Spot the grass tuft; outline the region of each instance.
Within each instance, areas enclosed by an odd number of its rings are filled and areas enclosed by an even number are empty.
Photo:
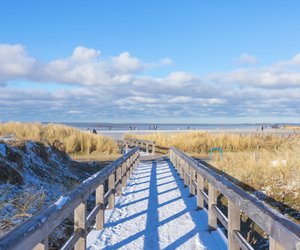
[[[13,134],[19,139],[30,140],[40,142],[45,140],[50,144],[54,146],[57,145],[58,140],[60,143],[60,149],[64,151],[69,154],[89,154],[93,152],[101,152],[111,154],[116,154],[118,151],[118,147],[112,138],[81,131],[75,128],[63,125],[57,124],[51,124],[45,125],[38,123],[29,123],[9,122],[0,124],[0,137],[9,134]]]

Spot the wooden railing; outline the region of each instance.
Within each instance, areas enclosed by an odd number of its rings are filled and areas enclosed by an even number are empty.
[[[139,164],[139,154],[140,148],[138,146],[86,180],[81,183],[75,190],[63,196],[56,202],[43,211],[31,218],[23,224],[14,229],[0,239],[0,250],[18,249],[22,250],[33,249],[48,249],[48,237],[62,221],[68,217],[74,212],[74,232],[61,249],[70,249],[81,250],[86,249],[86,237],[91,227],[95,224],[97,230],[104,228],[104,216],[107,205],[109,209],[114,208],[115,202],[115,195],[121,195],[122,187],[126,187],[126,182],[133,170]],[[87,208],[86,206],[88,197],[95,191],[96,198],[96,202],[95,206],[89,214],[86,214]],[[108,190],[105,194],[104,184],[108,179]]]
[[[300,249],[300,227],[273,209],[266,205],[258,199],[237,186],[224,177],[175,148],[171,146],[170,153],[170,159],[183,180],[185,185],[190,187],[190,195],[197,195],[197,207],[203,210],[205,202],[208,206],[208,225],[211,230],[217,229],[217,218],[228,231],[228,249],[233,250],[240,249],[253,249],[252,247],[242,235],[240,231],[240,217],[242,212],[246,215],[253,221],[263,230],[269,235],[269,249],[275,250],[280,249]],[[217,202],[218,192],[224,195],[228,200],[228,217],[225,216],[217,206]],[[208,195],[204,190],[204,185],[206,179],[208,183]]]
[[[128,152],[128,147],[131,146],[140,146],[141,148],[145,148],[146,153],[149,153],[150,149],[153,156],[155,153],[155,141],[149,140],[144,140],[132,138],[124,138],[123,140],[125,144],[125,151]]]

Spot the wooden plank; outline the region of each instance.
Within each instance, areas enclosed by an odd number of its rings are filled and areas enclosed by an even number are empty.
[[[189,184],[189,174],[188,170],[189,172],[189,167],[186,162],[183,162],[183,166],[184,172],[183,177],[184,175],[184,184],[186,188]]]
[[[207,194],[206,194],[204,190],[201,190],[200,193],[202,196],[202,197],[206,203],[207,205],[209,202],[209,198]]]
[[[125,161],[122,165],[122,177],[123,175],[122,180],[122,187],[126,187],[127,179],[127,164]]]
[[[33,249],[34,250],[48,250],[49,246],[49,244],[48,237],[41,242],[36,245]]]
[[[130,166],[129,164],[129,176],[131,176],[133,172],[133,165],[134,159],[133,161],[133,156],[131,156],[129,162]]]
[[[0,238],[0,249],[11,249],[18,250],[31,249],[33,248],[55,230],[58,225],[73,212],[76,207],[87,199],[95,190],[99,185],[104,183],[108,176],[115,171],[117,167],[124,163],[128,157],[139,151],[139,147],[137,147],[132,150],[90,177],[81,183],[77,188],[61,197],[58,201],[51,205],[46,209],[42,210],[41,212],[27,220],[26,222],[10,231],[5,237]]]
[[[101,206],[101,208],[97,214],[96,215],[96,230],[100,230],[104,227],[105,215],[104,198],[104,186],[102,183],[96,190],[96,204]]]
[[[93,226],[92,224],[94,220],[99,212],[100,211],[103,209],[103,204],[97,204],[88,215],[86,221],[86,225],[87,231],[89,227]],[[103,226],[102,227],[103,229]]]
[[[64,244],[60,249],[61,250],[73,250],[76,243],[81,237],[84,237],[84,230],[83,230],[80,228],[79,228],[75,230],[70,237]]]
[[[195,178],[192,183],[192,184],[195,189],[196,190],[197,190],[197,186],[196,177]]]
[[[126,162],[127,164],[126,169],[127,173],[127,177],[126,175],[128,181],[129,178],[130,180],[130,169],[131,161],[130,157],[129,157]]]
[[[209,183],[208,186],[208,198],[209,196],[208,205],[208,222],[209,230],[216,230],[217,228],[217,216],[214,209],[213,210],[213,205],[215,205],[217,201],[217,191],[212,184]]]
[[[197,207],[201,209],[205,208],[204,207],[204,199],[202,193],[203,188],[204,190],[204,178],[199,174],[197,174]]]
[[[237,241],[239,245],[242,250],[254,250],[254,249],[250,244],[242,235],[239,231],[235,230],[233,233],[233,238],[234,236],[235,241]]]
[[[180,170],[181,172],[180,167],[180,158],[176,156],[175,157],[175,161],[176,169],[179,176],[180,174]]]
[[[155,144],[155,141],[149,140],[144,140],[132,138],[124,138],[124,141],[128,141],[136,143],[144,143]]]
[[[121,171],[121,166],[119,166],[116,171],[116,179],[118,182],[116,189],[116,195],[119,196],[121,195],[122,191],[121,177],[122,173],[121,174],[122,169]]]
[[[196,194],[195,185],[194,187],[195,174],[195,170],[191,167],[189,165],[190,171],[190,179],[189,177],[190,181],[189,185],[190,191],[190,195],[194,195],[193,196]]]
[[[240,248],[240,244],[235,240],[234,235],[234,231],[240,231],[240,211],[238,207],[232,202],[229,199],[228,202],[228,245],[229,249],[235,250],[239,250]]]
[[[269,240],[269,249],[272,250],[284,250],[284,249],[281,244],[274,239],[270,237]],[[300,242],[299,240],[298,246],[299,244],[299,248],[296,250],[300,249]]]
[[[82,230],[85,232],[86,230],[86,203],[81,203],[74,211],[74,231],[76,231],[78,229]],[[86,248],[86,240],[85,233],[78,239],[74,246],[74,250],[85,250]]]
[[[204,165],[191,158],[185,154],[171,146],[171,150],[182,159],[186,161],[196,170],[197,174],[201,175],[206,179],[218,190],[238,207],[244,213],[268,234],[282,245],[286,249],[295,249],[300,240],[300,226],[294,223],[283,215],[271,208],[255,197],[246,192],[231,182],[221,175]]]
[[[115,206],[115,194],[114,190],[115,178],[115,174],[111,174],[109,178],[108,179],[108,186],[109,190],[112,190],[111,194],[108,199],[108,209],[113,209]]]
[[[180,178],[183,179],[184,179],[184,160],[183,160],[179,158],[179,164]]]
[[[217,218],[226,229],[228,230],[228,220],[227,218],[219,208],[215,205],[213,205],[212,208],[214,209],[217,216]],[[230,247],[229,249],[231,249]]]

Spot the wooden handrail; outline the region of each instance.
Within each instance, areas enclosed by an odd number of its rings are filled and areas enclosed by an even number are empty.
[[[196,178],[190,174],[191,169],[196,172],[197,176],[196,182],[194,179],[184,183],[197,183],[197,203],[202,209],[204,201],[209,204],[208,209],[209,228],[214,229],[217,217],[221,217],[221,221],[228,230],[228,243],[229,249],[235,249],[246,248],[246,240],[241,239],[240,228],[240,212],[244,213],[270,236],[270,249],[280,249],[281,246],[285,249],[300,249],[300,226],[296,224],[275,210],[268,206],[257,198],[251,195],[221,175],[204,165],[198,162],[172,146],[170,152],[170,157],[171,161],[183,180],[188,173],[193,178]],[[229,205],[228,210],[228,218],[226,218],[217,211],[215,202],[216,198],[216,191],[222,193],[228,200]],[[208,181],[209,188],[208,197],[203,197],[206,196],[204,189],[204,180]]]
[[[151,144],[155,144],[155,141],[151,140],[146,140],[131,138],[124,138],[124,141],[134,141],[138,142]]]
[[[106,206],[100,203],[94,205],[96,205],[96,209],[86,216],[86,202],[89,196],[97,189],[96,196],[98,190],[103,193],[103,186],[106,180],[114,176],[116,171],[121,170],[121,180],[117,180],[118,182],[122,182],[124,178],[128,179],[130,173],[132,173],[132,169],[138,165],[140,147],[135,147],[135,148],[92,176],[84,181],[76,188],[72,191],[66,194],[53,204],[28,220],[24,223],[15,228],[5,235],[0,238],[0,250],[18,249],[23,250],[36,248],[41,249],[48,249],[48,237],[63,220],[67,218],[70,214],[74,212],[75,231],[70,240],[64,245],[64,249],[69,249],[75,247],[74,249],[78,250],[85,249],[86,245],[87,225],[91,223],[92,220],[96,218],[96,226],[98,230],[104,224],[97,220],[101,217],[104,221],[104,211]],[[115,185],[115,178],[112,182],[112,188],[107,191],[105,199],[107,199],[114,193]],[[103,214],[103,216],[98,217],[96,211]],[[124,164],[126,164],[126,168],[123,168]],[[114,200],[110,202],[114,205]],[[101,207],[97,207],[99,204],[101,205]]]
[[[128,144],[130,144],[134,146],[141,146],[145,145],[146,153],[149,153],[149,147],[151,147],[151,151],[153,156],[155,153],[155,146],[156,142],[151,140],[144,140],[132,138],[125,138],[124,137],[123,142],[125,145],[125,149],[126,153],[128,150]]]

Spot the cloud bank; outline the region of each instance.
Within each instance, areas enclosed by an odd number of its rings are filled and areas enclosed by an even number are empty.
[[[263,117],[300,117],[300,53],[289,60],[283,60],[270,65],[259,67],[255,56],[247,54],[242,54],[239,59],[241,65],[246,65],[226,72],[217,71],[201,76],[182,71],[171,71],[163,77],[155,77],[151,72],[161,67],[167,67],[172,68],[173,62],[170,58],[159,59],[155,62],[145,62],[126,51],[118,55],[104,58],[99,50],[80,46],[75,48],[70,56],[45,63],[31,56],[23,45],[0,44],[0,120],[4,120],[85,121],[101,120],[112,121],[144,121],[155,120],[155,122],[162,120],[174,119],[205,122],[205,119],[223,117],[236,118]],[[22,87],[24,81],[31,84]],[[247,67],[252,64],[256,67]]]

